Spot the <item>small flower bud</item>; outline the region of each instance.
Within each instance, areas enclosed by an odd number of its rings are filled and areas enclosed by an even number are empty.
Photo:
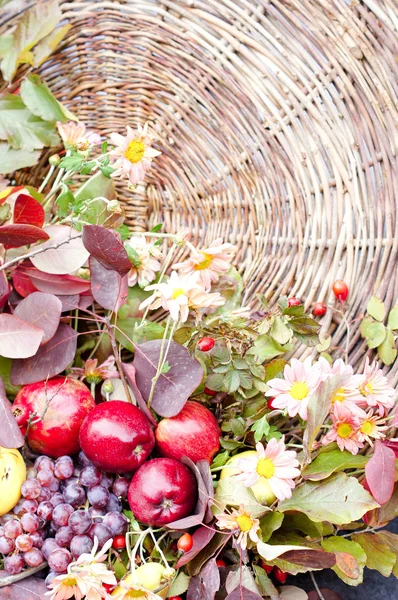
[[[58,166],[61,160],[61,157],[57,154],[55,154],[49,157],[49,164],[52,166]]]
[[[114,387],[111,381],[109,379],[105,381],[104,382],[101,390],[103,394],[108,395],[108,394],[112,394],[114,390]]]
[[[170,581],[175,577],[176,571],[174,568],[170,567],[169,567],[165,569],[162,576],[162,579],[165,579],[166,581]]]
[[[107,211],[111,213],[121,214],[123,211],[121,206],[119,202],[115,199],[110,201],[107,203]]]

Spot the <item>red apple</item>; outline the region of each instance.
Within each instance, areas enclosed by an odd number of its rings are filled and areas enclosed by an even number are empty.
[[[217,421],[213,413],[203,405],[193,401],[187,401],[181,412],[177,415],[173,417],[163,419],[159,424],[155,432],[157,447],[161,455],[179,460],[184,456],[186,456],[195,462],[202,460],[206,460],[211,463],[214,455],[219,451],[220,447],[219,439],[221,434]]]
[[[185,517],[191,514],[195,507],[197,498],[197,485],[196,480],[191,470],[179,461],[169,458],[158,458],[147,461],[137,470],[132,479],[129,490],[128,500],[135,517],[144,524],[157,527],[161,527],[167,524]]]
[[[96,406],[86,418],[83,423],[80,432],[80,443],[83,451],[96,467],[102,470],[114,473],[122,473],[136,470],[147,458],[153,449],[155,442],[154,434],[148,419],[139,408],[127,402],[118,400],[112,400]]]
[[[82,422],[95,405],[94,400],[89,390],[82,382],[64,377],[59,377],[48,380],[24,386],[18,393],[13,404],[13,412],[21,429],[25,432],[30,417],[34,423],[29,427],[27,434],[27,440],[30,447],[33,451],[55,458],[65,455],[73,455],[80,451],[79,432]]]

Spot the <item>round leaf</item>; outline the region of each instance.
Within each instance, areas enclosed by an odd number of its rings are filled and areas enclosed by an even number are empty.
[[[54,335],[58,327],[60,319],[62,306],[61,302],[55,295],[38,292],[34,292],[19,303],[15,310],[14,314],[21,319],[32,324],[42,329],[44,333],[41,345],[47,343]]]
[[[8,358],[21,359],[33,356],[37,351],[42,340],[43,336],[43,330],[36,326],[21,319],[17,316],[4,313],[0,315],[0,355]]]
[[[45,248],[50,247],[48,250],[31,258],[32,262],[36,268],[46,273],[59,274],[66,274],[71,273],[82,267],[88,258],[89,254],[83,244],[80,233],[68,226],[62,225],[53,225],[46,227],[43,231],[51,238],[41,247]]]

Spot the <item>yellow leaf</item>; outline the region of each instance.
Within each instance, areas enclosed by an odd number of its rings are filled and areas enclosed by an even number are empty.
[[[70,29],[72,25],[66,24],[60,28],[55,30],[39,42],[36,47],[34,51],[34,66],[36,67],[40,66],[55,49]]]

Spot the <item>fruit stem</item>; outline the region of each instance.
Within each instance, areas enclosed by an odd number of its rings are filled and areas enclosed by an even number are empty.
[[[153,532],[152,529],[149,529],[149,533],[153,539],[156,550],[158,551],[167,569],[168,567],[169,569],[169,565],[162,551],[158,542],[155,537]]]
[[[131,573],[132,573],[134,578],[135,572],[135,561],[138,548],[150,529],[147,529],[142,532],[131,532],[127,533],[126,538],[126,549],[129,557]],[[132,536],[139,534],[138,539],[134,547],[131,551],[131,544],[130,540]]]

